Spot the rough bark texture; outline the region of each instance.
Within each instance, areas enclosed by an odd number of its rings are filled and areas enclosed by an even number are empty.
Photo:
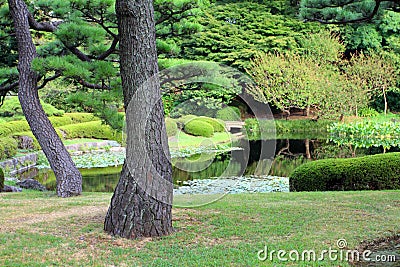
[[[82,177],[72,160],[68,152],[47,117],[40,103],[37,88],[37,75],[31,68],[31,64],[33,60],[37,55],[36,49],[33,43],[29,28],[29,23],[28,19],[29,13],[26,5],[23,0],[8,0],[9,7],[14,23],[15,31],[18,44],[19,62],[18,66],[19,76],[19,86],[18,95],[23,112],[29,124],[33,134],[37,139],[55,174],[57,182],[57,195],[61,197],[68,197],[81,194],[82,189]]]
[[[104,228],[106,232],[126,238],[136,238],[167,235],[173,231],[171,209],[172,205],[172,170],[168,149],[166,132],[164,122],[164,114],[159,85],[155,36],[154,13],[151,0],[140,1],[136,0],[116,0],[116,10],[118,19],[120,39],[120,55],[121,75],[127,122],[127,156],[118,185],[115,190],[105,221]]]

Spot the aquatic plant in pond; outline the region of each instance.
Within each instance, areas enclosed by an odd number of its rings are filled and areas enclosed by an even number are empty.
[[[105,152],[97,153],[93,152],[91,153],[86,153],[81,155],[71,156],[74,162],[78,168],[92,168],[101,167],[118,166],[123,164],[125,157],[125,152],[121,151],[117,152]],[[39,157],[39,161],[36,167],[41,168],[50,168],[49,163],[43,157]]]
[[[361,121],[353,123],[335,123],[328,128],[330,135],[330,141],[331,141],[338,145],[348,145],[354,148],[353,153],[358,148],[383,147],[384,152],[392,147],[400,147],[400,123],[396,121]]]

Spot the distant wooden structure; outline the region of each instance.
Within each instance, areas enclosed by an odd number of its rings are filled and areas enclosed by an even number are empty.
[[[225,126],[226,130],[233,134],[238,133],[240,133],[242,131],[242,127],[243,129],[245,123],[241,121],[225,121]]]

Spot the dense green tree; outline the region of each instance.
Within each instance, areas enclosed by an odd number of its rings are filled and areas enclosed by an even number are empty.
[[[321,116],[338,118],[342,114],[356,114],[358,108],[367,105],[368,101],[364,89],[342,73],[341,65],[345,64],[342,60],[342,53],[345,47],[340,42],[338,38],[333,36],[326,32],[309,35],[302,40],[303,48],[296,53],[272,54],[259,55],[252,61],[250,66],[247,70],[250,76],[252,76],[257,85],[249,90],[256,97],[262,94],[268,102],[274,105],[286,113],[290,115],[290,109],[294,108],[305,109],[308,116],[311,107]]]
[[[396,11],[400,3],[396,0],[389,1],[375,0],[301,0],[300,5],[300,14],[303,19],[331,24],[342,24],[363,22],[372,20],[377,15],[382,15],[384,10],[392,10]]]
[[[397,30],[400,28],[400,14],[397,13],[397,5],[396,1],[380,1],[358,0],[341,1],[335,0],[324,1],[316,0],[301,0],[300,14],[303,19],[310,21],[317,21],[330,24],[347,24],[341,28],[342,37],[348,50],[352,51],[357,50],[374,50],[382,48],[393,50],[399,49],[400,37]]]
[[[347,76],[359,87],[363,88],[363,91],[373,96],[378,96],[383,98],[384,102],[384,113],[386,114],[388,110],[387,93],[394,90],[397,90],[396,87],[398,72],[394,63],[392,60],[383,54],[374,54],[366,55],[361,53],[352,57],[349,65],[345,69]]]
[[[316,24],[306,24],[291,16],[276,14],[282,12],[283,6],[278,9],[273,9],[274,3],[272,2],[288,3],[288,1],[261,1],[256,2],[246,1],[229,1],[225,2],[218,2],[205,10],[203,16],[198,19],[199,23],[203,26],[203,30],[184,41],[185,47],[183,51],[183,56],[189,59],[198,60],[209,60],[223,63],[243,71],[248,65],[251,59],[259,52],[282,52],[288,50],[296,50],[299,46],[299,38],[304,34],[319,30]]]

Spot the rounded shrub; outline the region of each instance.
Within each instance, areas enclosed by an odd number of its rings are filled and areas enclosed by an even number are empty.
[[[296,168],[290,176],[290,191],[322,191],[375,190],[400,189],[400,153],[388,153],[356,158],[336,159],[325,159],[306,163]]]
[[[2,192],[4,187],[4,173],[1,167],[0,170],[0,192]]]
[[[100,139],[115,140],[121,142],[122,137],[121,133],[112,129],[109,125],[104,124],[100,121],[93,121],[89,122],[73,124],[60,127],[57,128],[58,131],[61,131],[65,138],[69,139],[78,138],[93,138]]]
[[[18,144],[17,140],[14,139],[10,137],[3,137],[5,138],[0,138],[0,160],[6,159],[15,156],[17,152]]]
[[[177,119],[176,118],[177,125],[179,129],[184,129],[185,124],[194,119],[195,118],[199,117],[195,115],[185,115],[181,117]]]
[[[241,118],[240,109],[236,107],[227,106],[229,107],[225,107],[217,111],[216,116],[216,118],[225,121],[239,121]]]
[[[176,135],[178,131],[178,127],[176,122],[175,120],[170,118],[166,118],[165,121],[166,125],[166,129],[168,137],[174,136]]]
[[[206,122],[199,120],[192,120],[187,123],[186,123],[184,127],[184,131],[189,134],[196,136],[210,137],[213,136],[214,132],[214,129],[212,125]]]
[[[212,125],[214,129],[214,132],[224,132],[225,130],[225,123],[222,121],[215,119],[207,117],[201,117],[193,119],[195,121],[200,120],[198,121],[202,121],[208,123]]]

